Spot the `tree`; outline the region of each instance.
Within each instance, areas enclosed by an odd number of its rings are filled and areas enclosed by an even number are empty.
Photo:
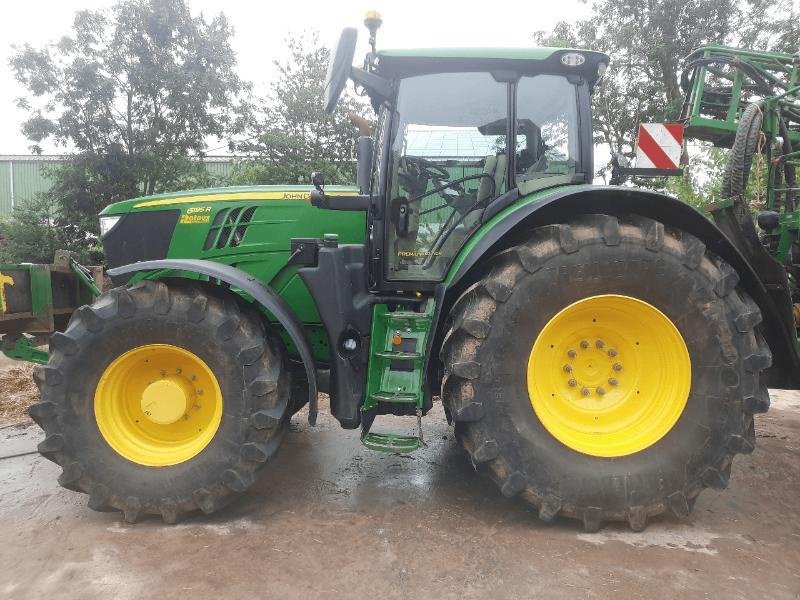
[[[29,202],[15,207],[12,219],[0,222],[0,263],[17,263],[21,262],[52,263],[56,249],[64,247],[61,230],[57,224],[59,208],[47,194],[39,194]]]
[[[559,23],[552,32],[538,32],[534,39],[546,45],[565,45],[590,48],[608,53],[612,59],[608,76],[596,93],[594,103],[596,141],[607,145],[610,151],[631,154],[638,124],[643,121],[663,121],[678,118],[683,96],[679,83],[681,59],[700,44],[725,42],[738,15],[736,2],[731,0],[599,0],[593,3],[591,17],[575,24]]]
[[[230,42],[233,33],[223,13],[208,21],[202,16],[192,16],[184,0],[122,0],[109,10],[77,12],[71,34],[38,50],[28,45],[18,48],[9,63],[18,81],[28,89],[28,95],[17,102],[30,113],[22,128],[36,152],[41,152],[41,143],[47,139],[73,153],[67,165],[55,171],[49,204],[61,208],[55,218],[58,225],[67,228],[66,237],[75,249],[95,244],[98,232],[96,213],[110,202],[178,188],[199,176],[197,163],[191,158],[202,157],[208,138],[229,139],[240,131],[250,105],[246,101],[250,86],[236,75],[236,58]]]
[[[353,147],[358,131],[350,121],[349,114],[361,115],[367,111],[365,103],[348,92],[343,95],[333,115],[324,112],[322,104],[325,77],[330,54],[328,49],[320,44],[318,32],[306,32],[287,38],[288,58],[273,61],[278,74],[268,98],[262,100],[262,106],[249,123],[249,140],[236,146],[248,157],[237,165],[231,178],[231,183],[289,184],[308,183],[311,171],[324,172],[328,183],[348,183],[354,181]]]
[[[533,38],[540,44],[556,46],[583,47],[607,52],[611,57],[611,64],[605,80],[595,93],[593,102],[595,143],[606,145],[611,153],[622,153],[632,157],[639,122],[660,122],[678,119],[683,100],[683,91],[678,83],[683,60],[694,48],[711,42],[758,49],[797,52],[800,28],[795,0],[595,0],[590,18],[573,23],[560,22],[549,32],[538,31]],[[664,189],[697,206],[705,205],[718,188],[718,180],[726,159],[726,152],[706,146],[696,147],[687,174],[682,178],[638,181],[644,185]],[[608,172],[610,165],[602,165],[599,173]]]
[[[769,50],[793,54],[800,51],[800,6],[796,0],[748,0],[746,9],[742,11],[740,22],[736,28],[740,39],[739,44],[744,47],[762,50]]]

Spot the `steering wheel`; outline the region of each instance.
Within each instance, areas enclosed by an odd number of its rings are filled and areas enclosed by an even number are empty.
[[[402,187],[406,189],[410,196],[419,199],[430,194],[425,193],[429,186],[430,182],[434,182],[434,187],[440,189],[439,193],[446,201],[448,194],[446,188],[451,187],[450,194],[454,192],[460,195],[463,194],[463,188],[456,181],[455,185],[449,186],[451,175],[446,169],[427,159],[416,156],[406,156],[402,159],[405,164],[398,174],[398,178]]]
[[[451,174],[443,167],[429,160],[422,157],[412,156],[406,156],[406,161],[415,165],[420,175],[421,176],[428,180],[434,179],[439,180],[448,180],[451,178]]]

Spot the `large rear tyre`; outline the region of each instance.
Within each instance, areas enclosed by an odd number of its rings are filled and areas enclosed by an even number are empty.
[[[157,514],[170,524],[185,513],[199,509],[208,514],[223,506],[233,494],[245,491],[254,483],[257,473],[277,450],[286,428],[289,393],[284,352],[278,337],[265,329],[261,315],[218,290],[192,285],[145,281],[128,288],[116,288],[74,314],[66,331],[51,337],[49,364],[36,372],[42,401],[31,407],[30,414],[47,434],[39,453],[63,467],[58,483],[69,489],[89,494],[89,506],[96,510],[120,510],[130,523],[148,514]]]
[[[586,215],[566,224],[535,229],[530,240],[493,258],[489,274],[463,294],[452,311],[452,325],[443,343],[443,400],[456,425],[456,434],[476,465],[485,465],[505,496],[521,495],[547,522],[560,515],[582,520],[586,531],[597,531],[605,521],[627,521],[634,530],[644,529],[648,518],[668,511],[685,518],[704,487],[726,488],[734,454],[753,452],[755,441],[753,414],[768,410],[768,391],[759,381],[759,372],[771,365],[771,354],[757,328],[762,317],[755,303],[738,287],[738,277],[731,267],[705,250],[703,243],[685,232],[670,230],[655,221],[633,216]]]

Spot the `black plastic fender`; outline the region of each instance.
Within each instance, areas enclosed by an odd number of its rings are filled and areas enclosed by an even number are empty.
[[[311,425],[315,425],[318,411],[317,404],[318,389],[316,375],[316,369],[311,347],[301,322],[287,302],[272,289],[251,275],[235,267],[211,261],[194,259],[165,259],[163,260],[143,261],[111,269],[107,272],[113,277],[145,271],[166,270],[175,270],[186,271],[216,279],[241,290],[254,298],[257,303],[275,317],[284,328],[300,354],[308,381],[309,395],[309,413],[308,420]]]
[[[654,219],[693,235],[702,241],[708,249],[724,260],[736,270],[740,278],[740,284],[760,307],[763,317],[763,332],[773,355],[773,367],[766,373],[769,386],[800,390],[800,351],[797,346],[794,323],[786,320],[787,311],[776,303],[776,298],[790,302],[789,289],[783,294],[774,288],[778,283],[763,280],[764,274],[759,275],[734,243],[704,214],[677,198],[653,191],[628,187],[587,185],[563,188],[540,200],[520,207],[495,224],[468,253],[450,282],[441,315],[447,315],[452,304],[466,287],[480,276],[481,259],[513,245],[524,238],[531,229],[545,225],[564,222],[580,214],[606,214],[614,216],[634,214]],[[489,206],[483,217],[484,224],[508,206],[514,199],[506,203],[502,199]],[[438,329],[440,323],[436,323],[438,337],[443,334]],[[429,369],[431,375],[437,370]]]

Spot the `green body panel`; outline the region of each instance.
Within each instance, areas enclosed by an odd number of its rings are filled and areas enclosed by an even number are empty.
[[[379,404],[411,404],[418,419],[419,437],[383,432],[368,431],[361,436],[362,444],[369,449],[390,453],[409,453],[424,445],[421,428],[421,418],[425,400],[424,387],[425,352],[431,331],[432,320],[435,307],[433,299],[429,297],[421,311],[402,310],[390,311],[385,304],[376,305],[373,310],[370,344],[370,351],[365,398],[361,409],[363,413],[378,408]]]
[[[461,265],[471,251],[481,240],[484,237],[491,232],[496,225],[510,215],[524,207],[532,203],[538,202],[568,187],[577,191],[591,186],[584,184],[574,185],[561,185],[549,188],[524,196],[514,203],[498,213],[471,235],[458,254],[452,264],[444,281],[445,285],[450,286]]]
[[[287,265],[290,255],[290,239],[295,238],[322,238],[324,234],[336,233],[341,244],[364,244],[366,229],[366,212],[322,210],[311,205],[308,186],[249,186],[196,190],[133,199],[108,206],[100,215],[113,215],[143,211],[180,210],[180,216],[173,235],[166,258],[175,259],[186,258],[207,260],[234,266],[250,274],[271,287],[289,303],[301,321],[306,324],[314,351],[321,360],[327,357],[327,340],[324,347],[320,344],[320,318],[313,300],[297,273],[298,267]],[[329,186],[325,191],[331,195],[355,195],[356,189],[348,187]],[[149,279],[177,275],[171,272],[148,274]],[[234,244],[233,232],[242,231],[241,239]],[[242,217],[251,208],[251,217],[245,222]],[[226,226],[226,219],[232,214],[238,215]],[[182,273],[179,275],[193,278],[192,274]]]
[[[435,304],[430,298],[422,312],[400,311],[390,312],[384,303],[374,306],[370,342],[371,343],[367,385],[364,404],[361,410],[369,410],[377,406],[379,402],[414,404],[421,409],[424,401],[423,386],[423,375],[426,345],[428,338]],[[393,344],[394,337],[398,337],[404,342],[414,347],[403,350],[403,345]],[[393,364],[406,366],[408,370],[392,369]]]
[[[796,240],[800,239],[800,210],[789,213],[780,216],[780,236],[776,256],[777,260],[782,263],[786,263],[793,244]]]

